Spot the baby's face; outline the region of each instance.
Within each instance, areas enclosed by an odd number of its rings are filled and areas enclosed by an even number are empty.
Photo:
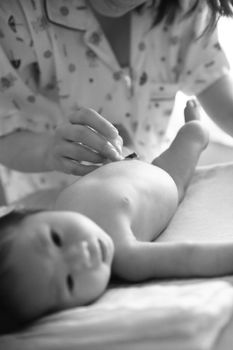
[[[105,16],[114,17],[118,17],[122,16],[133,9],[142,4],[146,2],[146,0],[89,0],[89,3],[90,1],[92,7],[99,13]]]
[[[9,262],[13,265],[16,275],[17,296],[25,319],[29,319],[40,316],[48,312],[60,310],[86,304],[92,301],[101,295],[105,290],[109,280],[111,266],[114,250],[111,238],[97,225],[86,217],[80,214],[68,212],[42,212],[30,216],[23,220],[22,224],[18,227],[12,248]]]

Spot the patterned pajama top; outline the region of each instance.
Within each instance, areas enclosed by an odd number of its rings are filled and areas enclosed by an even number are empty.
[[[153,18],[151,9],[147,5],[140,11],[133,11],[131,17],[131,30],[130,65],[126,68],[121,67],[97,20],[84,0],[0,0],[0,134],[4,135],[18,129],[27,129],[38,133],[55,128],[57,124],[63,121],[80,106],[93,108],[113,123],[122,126],[133,139],[135,150],[142,158],[149,160],[161,151],[161,146],[166,139],[166,131],[177,91],[182,91],[188,95],[197,95],[229,71],[229,66],[218,42],[217,29],[201,36],[208,22],[209,14],[202,1],[190,18],[183,15],[191,7],[194,0],[183,0],[183,9],[173,25],[167,25],[163,22],[157,26],[152,26]],[[37,189],[60,186],[73,181],[74,177],[57,173],[25,174],[1,167],[1,176],[9,202]]]

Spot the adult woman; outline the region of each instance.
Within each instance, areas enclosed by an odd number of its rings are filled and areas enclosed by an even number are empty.
[[[94,169],[97,163],[107,158],[114,160],[121,159],[121,142],[119,136],[95,111],[111,122],[122,126],[138,153],[149,159],[152,152],[158,151],[164,137],[176,92],[181,89],[188,94],[195,94],[210,116],[216,120],[221,116],[222,126],[233,136],[233,122],[230,114],[233,109],[233,98],[230,87],[232,83],[227,74],[228,64],[217,40],[216,30],[204,31],[211,22],[210,10],[203,1],[174,1],[116,0],[112,1],[100,0],[74,0],[24,1],[2,0],[0,6],[1,28],[0,37],[2,47],[0,61],[1,87],[1,119],[0,130],[4,136],[0,140],[0,162],[8,168],[2,168],[2,175],[9,202],[17,197],[17,191],[21,195],[39,188],[64,184],[64,176],[55,179],[54,170],[64,173],[82,175]],[[231,14],[230,1],[207,1],[213,13]],[[14,169],[28,174],[12,172],[8,169]],[[92,165],[83,164],[79,161],[90,161]]]

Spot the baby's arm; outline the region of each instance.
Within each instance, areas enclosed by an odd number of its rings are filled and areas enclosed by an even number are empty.
[[[117,275],[122,278],[132,281],[141,281],[153,278],[166,278],[173,277],[177,278],[196,277],[212,277],[232,274],[233,270],[233,242],[221,243],[217,243],[171,242],[167,243],[159,242],[139,242],[135,240],[126,246],[116,248],[115,257],[115,262],[113,266]]]

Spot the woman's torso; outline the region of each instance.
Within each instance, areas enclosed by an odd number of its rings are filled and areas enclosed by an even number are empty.
[[[213,57],[206,48],[200,54],[202,43],[199,48],[192,32],[198,28],[198,16],[203,17],[199,10],[188,20],[179,21],[173,25],[167,27],[163,22],[152,29],[153,18],[151,9],[131,13],[129,32],[130,42],[129,57],[119,56],[119,42],[114,43],[118,49],[118,55],[112,48],[92,12],[88,9],[85,0],[68,0],[27,1],[3,0],[0,5],[1,25],[1,39],[2,46],[0,70],[1,80],[0,92],[1,102],[0,130],[2,134],[21,128],[40,131],[52,129],[80,106],[90,107],[96,110],[113,123],[123,127],[133,141],[135,150],[145,159],[149,160],[161,151],[166,140],[166,130],[177,90],[183,87],[195,92],[204,88],[214,74],[205,73],[205,79],[201,79],[204,69],[216,69],[211,65],[205,65],[205,58],[201,62],[204,68],[192,66],[199,65],[198,59],[208,52],[209,57]],[[15,194],[58,185],[62,186],[67,183],[69,177],[51,174],[28,175],[20,174],[4,169],[2,173],[4,185],[8,190],[10,201]],[[127,67],[122,67],[125,63],[129,63]]]

